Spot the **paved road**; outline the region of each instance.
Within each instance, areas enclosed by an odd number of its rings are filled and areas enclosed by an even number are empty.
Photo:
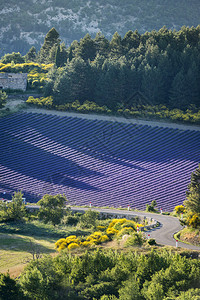
[[[91,114],[87,114],[72,112],[65,112],[54,110],[49,110],[42,108],[35,108],[29,107],[23,110],[25,112],[40,113],[52,115],[63,116],[73,117],[92,120],[98,120],[114,122],[118,122],[122,123],[131,124],[145,125],[153,127],[158,126],[156,127],[170,128],[182,130],[191,130],[200,131],[200,126],[173,123],[169,121],[169,122],[161,120],[157,121],[147,120],[136,118],[138,119],[130,118],[113,116],[103,115]]]

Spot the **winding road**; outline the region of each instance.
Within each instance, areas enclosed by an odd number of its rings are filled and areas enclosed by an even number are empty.
[[[94,210],[99,212],[120,214],[132,216],[138,216],[145,217],[143,216],[149,217],[154,219],[160,223],[160,226],[155,228],[148,231],[148,234],[150,234],[150,238],[152,238],[156,240],[157,244],[173,246],[175,247],[176,245],[176,241],[173,236],[176,233],[182,229],[184,228],[180,224],[179,219],[171,216],[168,216],[159,214],[143,212],[132,211],[109,209],[92,208],[92,210]],[[184,248],[192,250],[199,250],[200,252],[200,247],[180,242],[178,242],[178,247]],[[78,211],[82,210],[83,211],[88,210],[88,208],[72,207],[73,212],[74,211]]]

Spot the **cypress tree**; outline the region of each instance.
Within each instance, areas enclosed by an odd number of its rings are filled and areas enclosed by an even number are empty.
[[[191,175],[191,181],[189,185],[188,186],[188,190],[186,193],[186,200],[184,201],[184,205],[185,205],[188,212],[192,212],[194,214],[200,214],[200,163],[199,166]]]
[[[54,27],[47,33],[47,34],[44,40],[44,43],[41,48],[39,53],[39,57],[38,59],[40,63],[47,63],[51,62],[50,59],[50,54],[52,57],[52,51],[51,53],[53,46],[55,50],[56,53],[56,48],[58,48],[54,46],[58,46],[60,43],[59,34]]]

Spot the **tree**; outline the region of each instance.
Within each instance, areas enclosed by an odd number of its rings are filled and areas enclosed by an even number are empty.
[[[84,38],[80,40],[79,46],[77,47],[75,53],[76,51],[76,56],[80,57],[85,61],[89,60],[87,59],[93,60],[95,58],[96,54],[96,50],[94,41],[89,34],[86,34]]]
[[[26,212],[26,208],[22,198],[23,196],[22,192],[21,191],[15,192],[12,198],[12,201],[6,204],[4,203],[2,203],[0,207],[1,215],[1,219],[5,221],[7,221],[22,220],[24,216],[25,218]]]
[[[6,103],[7,96],[6,93],[1,90],[0,91],[0,108],[2,108]]]
[[[64,43],[61,43],[63,44],[57,46],[57,49],[55,57],[55,63],[57,67],[63,67],[66,62],[67,64],[68,54],[66,47]]]
[[[88,99],[92,99],[91,95],[93,88],[91,72],[91,67],[89,63],[79,57],[73,59],[65,66],[57,77],[55,81],[54,88],[55,100],[55,104],[62,104],[66,102],[72,102],[78,99],[81,103]]]
[[[81,226],[84,228],[89,228],[94,227],[96,226],[96,222],[98,218],[99,214],[98,212],[90,210],[86,211],[81,217]]]
[[[196,214],[200,216],[200,163],[199,166],[191,175],[191,181],[189,185],[188,186],[188,191],[186,191],[186,199],[184,202],[184,204],[186,208],[188,214],[191,213],[192,213],[192,215]]]
[[[53,61],[50,61],[50,54],[52,59],[53,56],[55,58],[54,54],[51,52],[55,52],[56,54],[57,47],[60,43],[59,34],[54,27],[47,33],[47,34],[44,40],[44,43],[41,48],[39,52],[39,54],[38,58],[39,62],[44,63],[48,63]]]
[[[24,63],[25,61],[24,57],[18,52],[17,53],[13,52],[11,53],[6,54],[1,58],[1,62],[5,64],[7,64],[13,62],[16,64],[20,63]]]
[[[65,204],[67,200],[64,194],[63,195],[59,194],[54,196],[52,195],[47,194],[43,196],[43,197],[38,203],[40,206],[38,216],[39,214],[39,219],[43,220],[45,224],[46,223],[51,222],[54,226],[60,222],[64,214],[64,210]]]
[[[129,300],[142,300],[143,298],[140,291],[139,282],[138,282],[133,278],[131,278],[123,283],[123,287],[119,290],[119,299],[122,300],[124,299]]]
[[[25,56],[25,61],[28,62],[35,62],[36,60],[37,55],[36,50],[37,49],[33,46],[32,46]]]
[[[9,274],[0,274],[0,299],[3,300],[20,300],[27,299],[29,298],[25,298],[24,294],[21,292],[20,287],[16,282],[15,280],[10,278]]]

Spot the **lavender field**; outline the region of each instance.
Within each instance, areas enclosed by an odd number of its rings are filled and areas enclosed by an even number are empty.
[[[190,179],[191,172],[197,167],[200,160],[200,131],[182,130],[122,123],[74,118],[32,113],[17,113],[1,119],[0,124],[1,135],[0,140],[1,145],[0,160],[0,197],[11,199],[13,191],[22,190],[27,201],[36,202],[46,193],[55,194],[64,193],[71,204],[82,205],[102,206],[125,207],[144,209],[146,204],[155,199],[158,204],[158,208],[168,211],[173,210],[174,206],[181,204],[185,198],[185,192]]]

